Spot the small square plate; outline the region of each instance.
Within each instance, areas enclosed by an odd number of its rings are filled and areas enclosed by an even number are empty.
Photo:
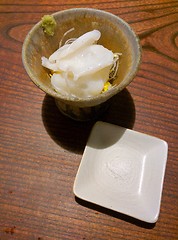
[[[94,126],[92,130],[83,155],[75,180],[73,190],[75,195],[79,198],[116,211],[133,217],[146,222],[153,223],[157,221],[159,215],[162,191],[167,158],[168,146],[166,142],[160,139],[128,129],[107,123],[103,122],[97,122]]]

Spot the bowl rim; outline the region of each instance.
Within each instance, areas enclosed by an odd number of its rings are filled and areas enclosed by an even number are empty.
[[[103,93],[102,94],[103,98],[102,99],[100,94],[94,97],[80,98],[73,97],[69,96],[66,96],[54,91],[51,89],[39,83],[38,79],[34,76],[32,71],[29,66],[26,57],[26,46],[27,46],[31,36],[35,30],[39,28],[41,25],[42,20],[38,21],[31,29],[27,34],[24,40],[22,48],[22,62],[25,69],[30,78],[34,84],[44,92],[51,96],[64,102],[67,102],[74,105],[80,103],[85,106],[89,104],[89,106],[96,105],[94,104],[97,100],[97,102],[101,103],[107,100],[116,94],[121,91],[130,84],[136,75],[138,70],[141,63],[142,51],[142,49],[139,38],[132,28],[128,23],[118,16],[112,13],[103,10],[92,8],[69,8],[71,9],[67,9],[55,12],[51,14],[50,15],[54,17],[60,15],[64,15],[62,14],[81,12],[92,13],[98,13],[102,14],[119,22],[126,27],[128,31],[132,33],[132,35],[135,40],[138,56],[135,63],[135,67],[132,72],[126,75],[121,83],[116,86],[113,87],[112,90],[107,91]]]

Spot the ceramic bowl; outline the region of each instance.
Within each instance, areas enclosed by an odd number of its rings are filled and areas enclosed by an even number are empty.
[[[101,10],[85,8],[76,8],[57,12],[52,15],[56,21],[57,25],[53,37],[45,34],[41,26],[41,20],[36,24],[27,35],[24,42],[22,50],[22,58],[24,66],[31,80],[42,90],[46,93],[55,98],[57,105],[61,112],[70,117],[77,120],[88,120],[96,117],[104,111],[105,111],[111,98],[127,86],[133,79],[137,72],[141,59],[141,49],[138,37],[127,23],[119,17],[107,12]],[[66,39],[79,37],[86,32],[95,29],[99,30],[102,33],[98,43],[111,50],[114,52],[118,52],[122,53],[119,66],[118,75],[113,84],[115,87],[97,96],[84,99],[76,98],[68,96],[67,97],[55,91],[51,84],[50,77],[46,69],[41,64],[41,56],[49,57],[59,46],[59,42],[67,31],[74,27],[74,31],[69,32]]]

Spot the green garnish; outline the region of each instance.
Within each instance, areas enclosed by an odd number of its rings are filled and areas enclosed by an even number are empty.
[[[41,25],[43,29],[43,30],[47,35],[52,36],[54,35],[54,32],[57,24],[53,16],[49,15],[45,15],[42,17],[42,21]]]

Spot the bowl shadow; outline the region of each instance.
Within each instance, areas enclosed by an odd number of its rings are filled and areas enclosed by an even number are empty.
[[[102,121],[110,123],[124,127],[132,129],[134,125],[135,119],[135,106],[131,95],[127,89],[124,90],[117,94],[112,98],[111,104],[108,109],[105,113],[98,117],[98,119],[89,121],[83,122],[76,121],[65,116],[59,111],[55,103],[55,99],[46,94],[43,101],[42,108],[42,117],[43,123],[47,132],[52,139],[59,145],[67,150],[75,153],[82,154],[84,150],[86,144],[91,130],[96,121]]]

